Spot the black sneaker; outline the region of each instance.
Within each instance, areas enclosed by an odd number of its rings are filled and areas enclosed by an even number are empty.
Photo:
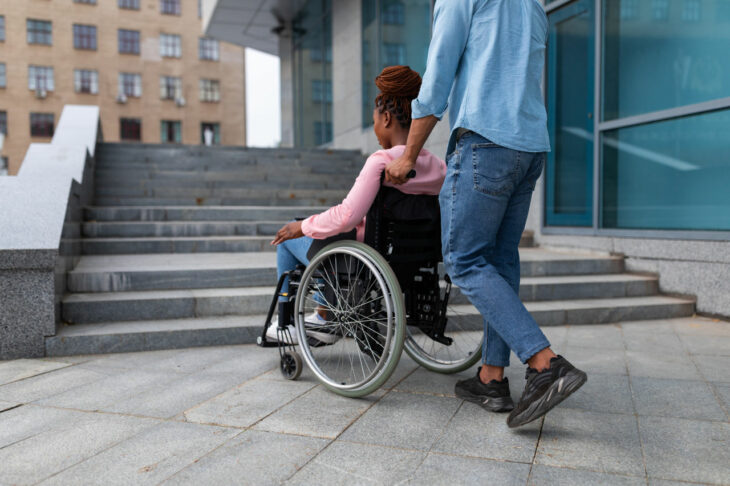
[[[506,412],[510,411],[514,408],[514,404],[511,398],[508,379],[506,377],[500,382],[496,380],[492,380],[488,383],[484,384],[479,377],[480,366],[475,377],[469,379],[458,381],[455,386],[455,393],[457,397],[477,404],[486,409],[493,412]]]
[[[587,380],[586,373],[576,368],[560,355],[551,359],[549,368],[540,372],[528,367],[526,374],[526,383],[523,393],[517,406],[507,418],[507,424],[511,429],[528,423],[544,415],[582,386]]]

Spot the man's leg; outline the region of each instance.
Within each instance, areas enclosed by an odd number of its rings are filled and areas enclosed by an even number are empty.
[[[497,236],[512,195],[527,171],[520,152],[498,146],[473,133],[462,138],[457,145],[457,152],[450,158],[446,182],[441,190],[444,261],[447,271],[455,283],[488,322],[486,333],[490,335],[498,334],[506,345],[515,351],[523,363],[541,350],[549,347],[549,342],[519,299],[518,294],[499,272],[491,261],[497,246]],[[495,339],[492,344],[498,348],[498,354],[491,356],[488,342],[485,363],[497,367],[508,366],[510,352]]]

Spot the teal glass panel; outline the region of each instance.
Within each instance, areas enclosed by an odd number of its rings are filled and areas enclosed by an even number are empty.
[[[294,69],[295,145],[303,147],[313,147],[325,144],[332,140],[332,131],[321,130],[321,126],[331,126],[332,114],[332,27],[331,4],[330,0],[308,0],[300,11],[294,26],[294,54],[293,59]]]
[[[726,110],[604,132],[602,139],[603,163],[603,190],[602,227],[613,228],[680,230],[730,230],[730,142],[727,135],[730,131],[730,110]]]
[[[407,65],[422,75],[425,70],[430,40],[431,10],[431,0],[362,0],[362,74],[363,78],[362,101],[363,110],[362,117],[363,127],[372,126],[372,116],[377,89],[373,81],[384,67],[395,65]]]
[[[374,99],[376,95],[376,88],[374,82],[375,77],[379,74],[378,63],[378,49],[379,43],[377,17],[377,0],[362,0],[361,5],[362,11],[361,15],[362,23],[362,56],[361,60],[362,66],[362,125],[364,128],[372,125],[373,121],[372,116],[374,105]]]
[[[592,0],[580,0],[550,14],[546,87],[547,91],[548,124],[551,140],[552,151],[548,155],[545,176],[545,221],[548,226],[592,226],[593,202],[593,148],[594,126],[593,114],[594,98],[594,12]]]
[[[730,64],[727,53],[730,42],[730,0],[612,0],[604,1],[603,78],[603,119],[609,120],[697,103],[730,96]]]

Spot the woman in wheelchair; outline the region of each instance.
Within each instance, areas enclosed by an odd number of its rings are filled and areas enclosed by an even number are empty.
[[[349,236],[350,240],[364,241],[365,218],[381,187],[381,176],[387,164],[403,154],[411,122],[411,102],[418,95],[421,83],[420,75],[406,66],[392,66],[385,68],[375,80],[376,85],[380,92],[375,99],[373,114],[373,130],[382,149],[372,154],[367,160],[347,196],[339,205],[300,221],[290,222],[278,231],[272,243],[277,246],[277,277],[294,270],[297,265],[309,265],[308,253],[314,240],[322,240],[338,235]],[[446,173],[446,166],[443,160],[424,149],[419,154],[415,167],[415,176],[402,185],[398,186],[398,190],[406,194],[438,195]],[[327,331],[327,314],[323,306],[319,306],[304,318],[309,343],[332,344],[342,336]],[[297,344],[297,334],[292,325],[287,333],[277,333],[278,321],[274,320],[267,329],[266,336],[268,340],[277,340],[278,334],[289,344]],[[288,281],[284,281],[280,294],[288,294]]]

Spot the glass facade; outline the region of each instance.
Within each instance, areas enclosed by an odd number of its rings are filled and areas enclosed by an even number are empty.
[[[374,80],[384,67],[395,65],[407,65],[422,75],[425,71],[430,35],[423,34],[430,32],[432,11],[432,0],[362,0],[362,107],[362,123],[364,128],[372,125],[373,104],[377,91]]]
[[[295,134],[295,145],[305,147],[317,146],[331,142],[332,138],[332,4],[331,0],[307,0],[298,16],[298,20],[294,24],[293,50],[294,80]]]
[[[683,231],[690,238],[693,231],[730,231],[730,143],[727,135],[730,124],[730,69],[725,48],[730,40],[730,3],[726,0],[577,0],[546,5],[550,22],[545,93],[553,152],[548,157],[545,179],[545,226],[584,227],[587,234],[610,234],[619,230],[632,232]]]

